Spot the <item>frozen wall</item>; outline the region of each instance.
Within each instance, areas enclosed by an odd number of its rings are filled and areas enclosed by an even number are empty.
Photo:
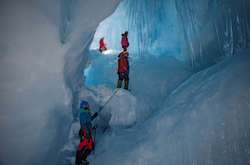
[[[67,139],[70,123],[72,119],[71,106],[71,92],[68,88],[71,81],[67,75],[75,73],[71,69],[77,67],[78,63],[70,63],[72,67],[65,66],[65,61],[72,59],[77,61],[81,61],[82,51],[91,39],[89,36],[95,29],[98,23],[113,11],[118,1],[111,0],[107,0],[102,4],[95,1],[73,1],[77,5],[74,11],[78,17],[74,17],[74,14],[70,15],[69,8],[63,9],[62,6],[67,6],[68,1],[46,0],[2,0],[0,3],[1,37],[0,42],[0,72],[1,76],[0,83],[0,132],[0,144],[1,148],[0,153],[0,164],[26,164],[56,164],[58,157],[59,151]],[[64,15],[69,15],[70,19],[66,19]],[[68,43],[63,46],[61,43]],[[72,28],[74,24],[75,28]]]
[[[99,38],[104,37],[107,44],[108,49],[121,50],[120,42],[121,34],[128,29],[130,45],[129,49],[130,53],[133,53],[133,57],[137,58],[141,56],[146,56],[149,54],[156,56],[165,55],[175,56],[181,59],[183,58],[182,49],[182,45],[184,44],[184,40],[181,25],[178,19],[176,10],[174,0],[167,0],[169,1],[162,0],[158,1],[144,0],[137,0],[133,1],[129,0],[123,0],[119,5],[115,12],[109,17],[100,23],[99,27],[98,27],[92,44],[90,49],[97,49],[99,44]]]
[[[115,9],[119,2],[119,0],[105,0],[101,2],[97,0],[87,1],[82,1],[80,0],[76,1],[68,0],[64,0],[60,2],[62,7],[61,16],[60,30],[61,42],[67,47],[67,51],[65,54],[64,75],[67,86],[72,92],[72,100],[74,101],[72,105],[73,115],[76,119],[77,115],[78,100],[79,92],[80,88],[84,85],[83,80],[84,70],[88,61],[87,55],[89,46],[93,38],[96,29],[98,25],[103,19],[111,14]],[[68,6],[69,3],[71,7]]]
[[[92,164],[114,165],[118,164],[125,165],[160,165],[164,164],[175,165],[245,165],[250,163],[250,144],[249,140],[250,134],[249,118],[250,114],[250,106],[249,102],[250,96],[250,90],[249,86],[250,80],[249,74],[250,64],[249,50],[240,53],[233,57],[229,57],[220,63],[191,76],[191,77],[170,94],[161,108],[152,113],[150,118],[142,123],[126,129],[114,130],[105,134],[101,139],[98,138],[95,152],[95,156],[90,158]],[[146,106],[151,103],[148,102],[144,104]]]
[[[249,144],[250,128],[248,123],[249,119],[249,63],[249,50],[239,53],[243,49],[249,47],[249,1],[205,1],[180,0],[172,1],[123,1],[113,15],[100,24],[91,47],[93,49],[97,48],[99,38],[105,36],[109,48],[119,50],[119,33],[128,29],[131,46],[128,50],[139,59],[132,70],[141,74],[131,73],[132,81],[132,93],[136,96],[138,105],[136,117],[144,114],[146,108],[155,109],[147,119],[128,129],[112,130],[104,135],[98,142],[95,157],[90,158],[92,164],[146,164],[167,164],[174,165],[178,164],[211,165],[242,165],[249,164],[250,145]],[[190,77],[180,85],[176,82],[172,84],[169,78],[176,78],[178,68],[170,67],[172,63],[168,63],[171,58],[164,58],[169,47],[164,52],[157,48],[155,52],[152,40],[161,41],[166,35],[157,36],[150,26],[152,22],[156,29],[162,27],[167,29],[166,22],[157,20],[157,26],[154,21],[167,8],[164,3],[174,2],[175,11],[177,20],[174,25],[180,29],[184,42],[180,39],[177,43],[184,44],[176,46],[189,61],[191,66],[198,70],[205,69]],[[108,59],[104,55],[93,60],[91,77],[94,83],[98,83],[96,76],[104,73],[101,82],[110,85],[111,76],[106,76],[108,62],[102,63],[103,59]],[[167,96],[166,88],[174,84],[178,87]],[[143,58],[142,55],[149,56],[159,55],[159,61],[155,61],[150,58]],[[164,92],[165,105],[158,100]],[[167,40],[161,43],[168,45]],[[156,3],[162,5],[155,8]],[[153,90],[154,87],[161,91]],[[144,99],[142,104],[140,98]],[[128,9],[128,15],[125,14]],[[161,47],[159,42],[157,46]]]
[[[242,48],[246,48],[250,46],[250,1],[246,0],[235,1],[233,0],[204,0],[200,1],[192,0],[176,0],[176,6],[178,13],[179,18],[183,24],[183,28],[186,45],[186,55],[189,56],[190,64],[195,68],[202,68],[209,65],[216,63],[222,57],[235,55],[237,50]]]
[[[59,7],[55,1],[51,1],[50,7],[46,6],[49,1],[38,1],[26,0],[22,1],[14,0],[5,0],[0,2],[1,37],[0,42],[0,71],[1,75],[0,84],[0,103],[1,107],[0,116],[1,139],[0,164],[28,164],[51,163],[55,161],[55,156],[54,151],[58,149],[62,143],[64,138],[60,140],[56,139],[59,133],[64,136],[68,125],[69,119],[68,103],[69,101],[63,78],[63,55],[64,49],[62,48],[58,38],[58,12]],[[47,153],[51,153],[51,157],[45,161]],[[64,127],[60,124],[64,121]]]
[[[186,0],[160,0],[156,1],[144,0],[124,0],[119,6],[112,16],[100,23],[90,49],[96,49],[98,46],[98,42],[101,37],[105,37],[108,49],[121,50],[120,43],[121,33],[128,29],[129,33],[130,47],[129,51],[137,54],[133,56],[147,55],[142,52],[150,52],[151,55],[172,55],[183,59],[187,59],[192,67],[197,70],[214,64],[224,57],[234,55],[237,49],[249,47],[250,33],[249,29],[250,19],[249,21],[250,14],[249,10],[250,2],[246,0],[236,1],[225,0],[221,1],[217,0],[204,0],[200,1]]]

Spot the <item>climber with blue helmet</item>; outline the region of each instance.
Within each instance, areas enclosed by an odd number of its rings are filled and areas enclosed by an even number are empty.
[[[87,164],[88,162],[86,159],[89,154],[90,154],[94,147],[94,141],[92,135],[92,123],[90,122],[96,118],[98,114],[97,112],[92,115],[91,116],[91,111],[89,105],[90,104],[86,101],[82,100],[80,104],[80,112],[79,116],[81,128],[80,127],[79,133],[80,139],[80,143],[77,150],[75,163],[76,165],[85,164],[83,163]]]

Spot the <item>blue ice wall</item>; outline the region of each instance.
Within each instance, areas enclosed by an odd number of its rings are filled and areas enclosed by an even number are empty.
[[[121,50],[120,41],[121,37],[121,33],[128,30],[129,34],[129,40],[130,44],[129,51],[137,57],[141,56],[145,56],[151,54],[155,56],[163,55],[170,55],[177,56],[181,58],[182,53],[181,52],[184,41],[181,25],[178,19],[174,1],[172,0],[167,1],[163,0],[154,1],[148,0],[138,0],[134,1],[126,0],[121,2],[116,11],[109,17],[102,22],[101,21],[100,25],[97,30],[92,44],[91,49],[98,49],[98,42],[101,37],[104,37],[107,44],[108,49]]]
[[[237,1],[231,0],[205,0],[201,1],[191,0],[176,0],[176,7],[178,12],[178,16],[182,23],[186,45],[186,49],[185,54],[189,56],[190,64],[195,68],[202,68],[209,65],[216,63],[217,61],[225,56],[231,56],[236,54],[236,51],[242,48],[246,48],[250,46],[250,1],[246,0],[241,0]]]
[[[189,61],[191,66],[198,70],[216,63],[225,56],[233,56],[238,49],[249,47],[250,35],[250,1],[244,0],[239,1],[225,0],[221,1],[217,0],[205,0],[201,1],[189,0],[160,0],[156,1],[144,0],[124,0],[119,6],[113,15],[109,17],[101,23],[97,30],[92,44],[90,49],[97,49],[99,38],[104,37],[108,48],[117,50],[121,49],[120,43],[121,33],[128,29],[130,45],[129,51],[140,56],[148,54],[158,55],[172,55],[183,59],[184,56]]]

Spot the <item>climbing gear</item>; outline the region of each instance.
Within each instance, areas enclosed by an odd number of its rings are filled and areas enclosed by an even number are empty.
[[[93,131],[93,135],[94,143],[93,150],[93,154],[95,154],[95,150],[96,138],[96,127],[95,125],[92,129]]]
[[[116,89],[106,102],[105,102],[103,106],[100,107],[98,112],[96,113],[100,113],[111,100],[114,96],[119,90],[120,89]]]
[[[91,117],[91,121],[92,121],[98,116],[98,112],[95,112]]]

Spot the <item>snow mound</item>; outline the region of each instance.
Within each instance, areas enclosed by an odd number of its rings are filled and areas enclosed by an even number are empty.
[[[121,89],[116,92],[114,97],[112,99],[107,106],[107,108],[109,111],[111,115],[111,117],[109,123],[109,124],[112,128],[117,127],[129,127],[133,125],[136,121],[136,109],[137,101],[135,97],[129,92],[125,90]]]

